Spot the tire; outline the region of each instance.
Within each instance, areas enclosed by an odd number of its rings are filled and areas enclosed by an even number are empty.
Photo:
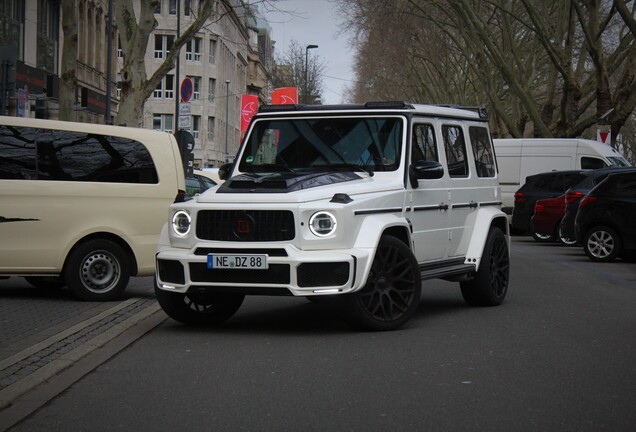
[[[24,278],[28,283],[37,288],[44,289],[58,289],[63,288],[66,284],[65,280],[60,276],[29,276]]]
[[[561,221],[558,226],[557,233],[558,231],[558,239],[560,243],[566,246],[574,246],[578,243],[577,242],[576,238],[572,239],[564,236],[562,230],[562,221]]]
[[[384,331],[397,329],[406,323],[416,311],[420,300],[421,292],[421,277],[416,259],[409,247],[397,238],[390,236],[383,236],[380,240],[365,287],[358,292],[347,295],[343,298],[345,318],[355,327],[366,330]]]
[[[551,243],[557,240],[557,236],[553,234],[544,234],[538,233],[533,230],[532,234],[531,234],[534,240],[541,243]]]
[[[120,246],[110,240],[99,239],[88,241],[78,246],[70,253],[64,268],[64,278],[72,292],[81,299],[87,301],[110,301],[118,298],[126,287],[130,277],[130,269],[129,256]]]
[[[507,293],[509,278],[509,255],[507,239],[504,234],[499,228],[493,227],[490,231],[486,240],[480,266],[474,279],[470,281],[462,282],[460,284],[462,295],[467,304],[474,306],[496,306],[502,303]]]
[[[622,244],[618,235],[614,229],[603,226],[598,226],[591,229],[585,234],[583,245],[585,252],[590,259],[597,262],[610,262],[616,259],[622,252]]]
[[[184,294],[166,291],[157,287],[155,282],[155,295],[159,304],[167,315],[173,319],[184,324],[194,326],[211,326],[219,324],[227,320],[235,314],[240,307],[244,299],[244,295],[240,294],[222,293],[207,294],[199,293]]]

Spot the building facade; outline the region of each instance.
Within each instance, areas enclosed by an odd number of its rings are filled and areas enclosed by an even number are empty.
[[[266,22],[255,16],[253,7],[243,7],[241,0],[213,0],[213,14],[194,38],[183,47],[179,56],[179,67],[168,72],[144,105],[143,127],[174,132],[178,129],[190,130],[195,139],[194,164],[198,168],[218,166],[232,160],[239,145],[241,94],[258,94],[263,104],[267,101],[269,76],[273,54],[273,47]],[[60,64],[63,47],[62,14],[59,0],[0,0],[0,92],[3,96],[0,105],[3,114],[29,117],[58,118]],[[105,124],[117,116],[119,93],[117,89],[118,73],[122,64],[122,53],[117,42],[117,22],[113,23],[110,119],[106,119],[108,48],[108,16],[109,0],[76,0],[78,43],[75,100],[75,121]],[[204,0],[161,0],[154,11],[155,27],[149,39],[145,57],[147,75],[151,76],[164,60],[174,41],[195,19],[203,4]],[[180,88],[186,77],[192,82],[191,98],[187,106],[180,107]]]

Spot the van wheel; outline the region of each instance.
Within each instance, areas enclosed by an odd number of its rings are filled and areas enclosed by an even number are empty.
[[[44,289],[58,289],[63,288],[67,284],[61,276],[29,276],[24,278],[28,283],[37,288]]]
[[[509,279],[509,256],[507,239],[504,234],[499,228],[493,227],[489,233],[485,244],[480,266],[474,279],[473,280],[460,283],[462,295],[464,299],[469,305],[478,306],[496,306],[501,304],[506,296]]]
[[[397,238],[390,236],[383,236],[380,240],[365,287],[358,292],[343,296],[345,317],[356,327],[368,330],[384,331],[398,328],[407,322],[415,312],[419,303],[421,294],[421,277],[416,259],[409,247]]]
[[[158,302],[166,314],[175,320],[187,325],[198,326],[210,326],[222,323],[234,315],[240,307],[244,299],[244,295],[240,294],[222,293],[190,293],[186,294],[171,292],[158,288],[155,281],[155,295]]]
[[[585,252],[591,260],[599,262],[609,262],[614,260],[621,254],[622,248],[621,240],[615,230],[608,227],[600,226],[593,228],[586,233],[583,244]]]
[[[130,267],[129,258],[125,251],[118,245],[110,240],[99,239],[89,241],[79,245],[71,252],[64,269],[64,277],[73,293],[80,298],[87,301],[109,301],[118,298],[126,287],[130,276]]]

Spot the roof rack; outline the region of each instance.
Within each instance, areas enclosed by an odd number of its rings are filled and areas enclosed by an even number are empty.
[[[486,108],[483,106],[476,107],[474,106],[464,106],[457,104],[436,104],[436,106],[443,107],[458,109],[460,109],[472,111],[477,113],[481,119],[483,119],[487,120],[488,118],[488,114]]]

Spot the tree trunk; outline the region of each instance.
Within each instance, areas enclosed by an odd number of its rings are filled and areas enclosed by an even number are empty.
[[[59,95],[59,119],[67,121],[75,121],[75,97],[77,80],[76,73],[78,54],[78,44],[77,9],[76,1],[71,0],[61,2],[62,12],[62,27],[64,35],[63,46],[63,50],[61,60],[61,69]]]

